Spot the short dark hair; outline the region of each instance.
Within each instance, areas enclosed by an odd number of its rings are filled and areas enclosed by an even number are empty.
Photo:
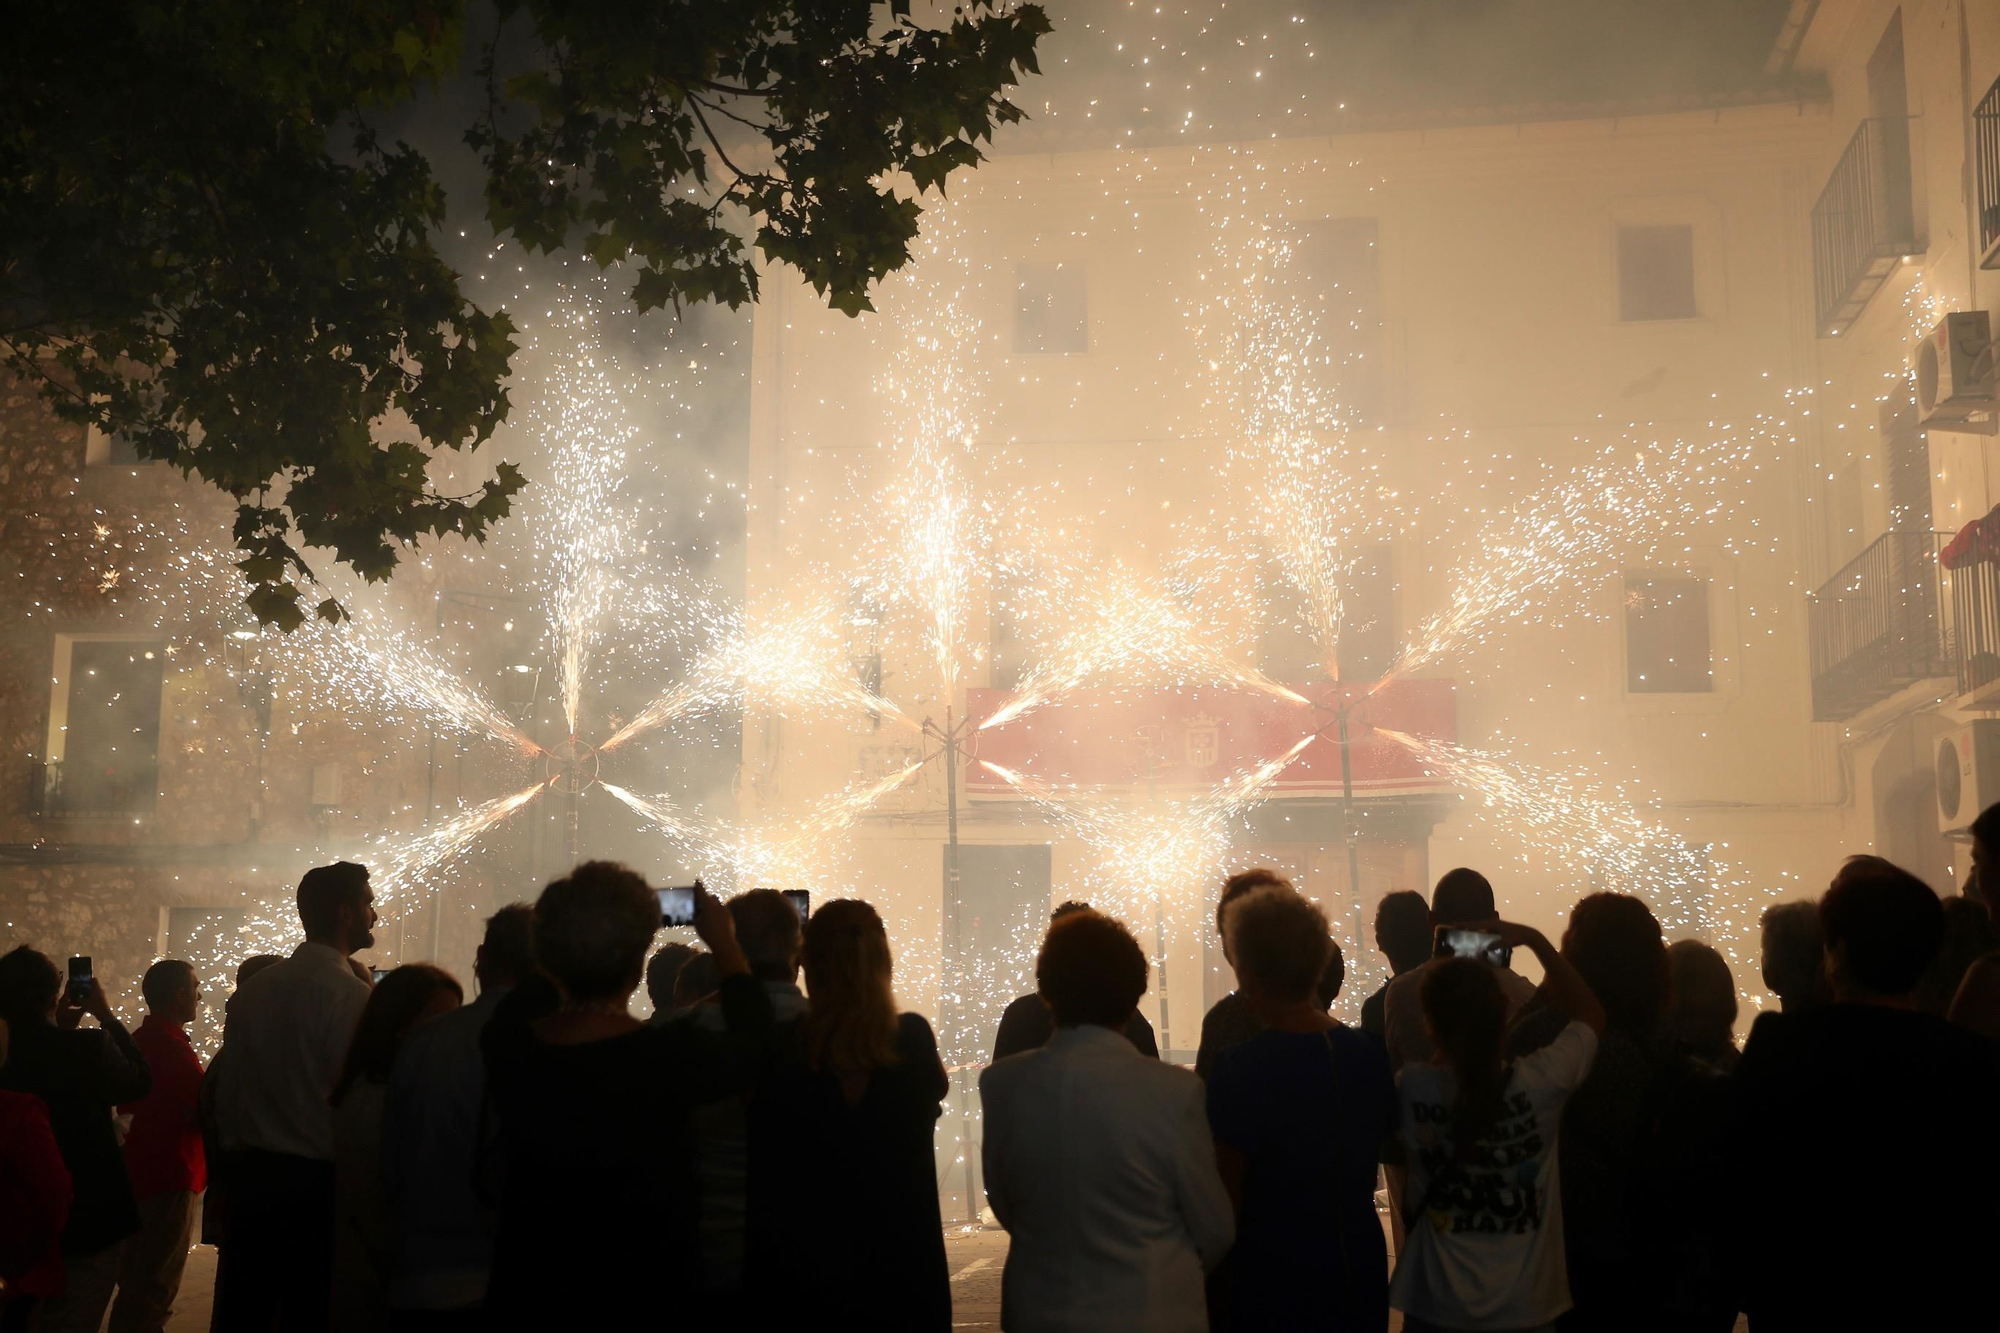
[[[1940,947],[1945,929],[1944,911],[1937,894],[1913,874],[1878,856],[1851,856],[1843,865],[1820,902],[1819,913],[1827,950],[1842,949],[1844,979],[1882,996],[1904,996],[1914,990]]]
[[[675,1010],[691,1007],[719,989],[720,977],[719,966],[713,954],[706,951],[698,951],[685,960],[676,973],[668,1007]]]
[[[1067,900],[1055,907],[1051,914],[1051,923],[1075,912],[1092,910],[1091,906],[1087,901],[1073,900]]]
[[[0,1019],[17,1026],[44,1021],[60,995],[63,984],[63,974],[47,956],[27,945],[20,945],[0,958]]]
[[[1254,867],[1230,875],[1224,882],[1216,908],[1216,928],[1219,936],[1226,936],[1225,911],[1231,903],[1245,894],[1259,888],[1272,887],[1295,890],[1291,881],[1270,868]]]
[[[1561,947],[1562,956],[1574,966],[1604,1007],[1608,1024],[1644,1041],[1657,1036],[1665,1017],[1671,980],[1663,932],[1657,919],[1641,898],[1621,893],[1599,892],[1587,895],[1572,909]]]
[[[1337,999],[1344,984],[1345,976],[1344,956],[1338,941],[1330,939],[1330,954],[1319,981],[1317,991],[1317,999],[1322,1010],[1330,1010]]]
[[[480,953],[487,969],[521,979],[528,977],[535,969],[534,934],[535,913],[532,905],[516,902],[501,908],[486,920]]]
[[[296,896],[298,914],[307,937],[323,936],[337,929],[340,909],[347,904],[360,902],[368,891],[369,872],[365,866],[340,860],[332,864],[310,868],[299,881]]]
[[[792,980],[798,966],[802,935],[802,922],[792,902],[776,889],[759,888],[735,895],[726,904],[734,923],[737,940],[747,959],[752,976],[761,981],[783,982]]]
[[[1421,894],[1413,890],[1399,890],[1387,894],[1379,901],[1374,920],[1375,939],[1378,947],[1389,960],[1394,970],[1400,972],[1422,965],[1431,954],[1433,936],[1430,909]]]
[[[1036,960],[1036,985],[1058,1026],[1069,1027],[1087,1023],[1122,1029],[1147,987],[1148,961],[1134,937],[1122,924],[1095,911],[1071,913],[1050,925]]]
[[[247,957],[240,961],[235,972],[235,986],[239,989],[255,976],[270,967],[285,960],[280,954],[255,954]]]
[[[1478,871],[1461,867],[1446,872],[1438,881],[1433,891],[1430,913],[1437,925],[1464,925],[1487,921],[1496,915],[1495,896],[1490,882]]]
[[[2000,801],[1986,808],[1970,822],[1968,832],[1973,840],[2000,858]]]
[[[618,863],[591,860],[545,888],[535,905],[535,939],[538,961],[572,999],[611,999],[638,985],[647,952],[661,924],[658,899],[641,876]]]
[[[678,977],[686,966],[700,951],[689,945],[675,940],[661,946],[647,963],[645,981],[648,994],[657,1012],[667,1012],[675,1007],[675,992]]]
[[[162,959],[152,964],[143,975],[141,982],[141,993],[150,1011],[158,1012],[174,1001],[185,988],[195,983],[195,971],[191,963],[175,959]]]
[[[449,992],[455,1003],[463,1001],[463,987],[447,972],[431,964],[415,963],[397,966],[371,990],[329,1100],[337,1106],[356,1083],[365,1080],[386,1084],[406,1036],[438,996]]]
[[[1789,1003],[1809,1003],[1819,998],[1824,980],[1824,936],[1817,904],[1809,900],[1777,904],[1766,908],[1760,918],[1761,977],[1769,990]]]

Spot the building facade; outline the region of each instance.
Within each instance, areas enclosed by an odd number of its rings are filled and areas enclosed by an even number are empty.
[[[1191,515],[1256,530],[1256,497],[1237,488],[1244,443],[1217,416],[1196,324],[1220,277],[1217,233],[1253,214],[1323,242],[1325,291],[1339,293],[1349,422],[1393,521],[1366,576],[1351,573],[1349,629],[1379,635],[1378,664],[1446,609],[1499,511],[1524,511],[1627,449],[1743,449],[1717,512],[1578,559],[1560,586],[1511,608],[1476,642],[1412,677],[1449,692],[1448,738],[1507,761],[1498,804],[1462,780],[1356,790],[1356,855],[1338,784],[1284,786],[1232,825],[1225,865],[1275,863],[1326,905],[1359,976],[1380,981],[1365,924],[1383,891],[1423,887],[1454,863],[1489,868],[1506,909],[1554,929],[1567,905],[1595,886],[1652,895],[1675,937],[1701,934],[1727,947],[1746,992],[1757,994],[1754,917],[1768,902],[1816,893],[1844,855],[1874,849],[1904,860],[1947,891],[1963,854],[1935,821],[1930,737],[1970,717],[1946,689],[1986,651],[1958,629],[1931,535],[1988,512],[1986,437],[1931,430],[1922,472],[1891,473],[1885,437],[1908,438],[1910,331],[1923,311],[1993,308],[1988,140],[2000,16],[1971,5],[1797,4],[1769,59],[1787,91],[1676,107],[1490,109],[1323,136],[1126,150],[1090,142],[998,156],[954,192],[947,231],[958,266],[869,321],[847,321],[774,272],[756,316],[748,588],[753,614],[818,590],[837,598],[898,504],[897,459],[912,427],[899,363],[921,338],[964,373],[967,491],[994,516],[1060,533],[1073,579],[1173,567]],[[955,751],[923,767],[824,851],[829,878],[882,904],[904,961],[904,1002],[958,1025],[960,1053],[977,1058],[979,1013],[1021,987],[1042,910],[1102,886],[1089,838]],[[941,680],[918,612],[868,604],[856,615],[855,670],[912,718],[987,716],[1019,685],[1023,630],[1005,558],[967,573],[967,668]],[[1114,726],[1048,723],[1039,741],[1051,781],[1089,771],[1109,803],[1171,805],[1202,787],[1194,755],[1258,756],[1239,718],[1235,740],[1210,741],[1219,712],[1165,691],[1122,704]],[[742,807],[752,823],[922,762],[936,746],[895,726],[770,717],[746,723]],[[1168,977],[1145,1002],[1176,1050],[1192,1049],[1202,1008],[1231,983],[1209,922],[1216,882],[1161,883],[1163,910],[1126,906]],[[1584,820],[1616,805],[1563,795],[1576,774],[1622,790],[1651,850],[1610,874],[1571,829],[1543,825],[1552,804]],[[1282,679],[1309,690],[1326,664],[1286,657],[1269,601],[1250,596],[1223,637]],[[1884,261],[1853,239],[1854,219],[1902,172],[1909,220]],[[1876,665],[1912,644],[1871,642],[1867,626],[1916,613],[1935,638],[1920,672]],[[1001,762],[1034,766],[1037,742],[1023,740]],[[1866,189],[1854,186],[1854,154],[1873,154]],[[961,843],[955,891],[946,849]]]

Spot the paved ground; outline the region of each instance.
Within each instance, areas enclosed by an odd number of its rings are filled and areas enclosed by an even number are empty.
[[[991,1226],[982,1228],[952,1228],[946,1232],[947,1254],[954,1300],[954,1329],[1000,1329],[1000,1286],[1008,1242],[1006,1232]],[[207,1333],[216,1254],[212,1247],[199,1246],[191,1254],[180,1300],[167,1327],[169,1333]],[[1391,1313],[1390,1333],[1400,1331],[1401,1316]],[[1739,1319],[1738,1331],[1745,1327]]]

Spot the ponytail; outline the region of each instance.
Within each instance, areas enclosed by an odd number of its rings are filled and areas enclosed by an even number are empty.
[[[1436,961],[1426,971],[1421,983],[1420,1000],[1432,1038],[1455,1072],[1459,1092],[1452,1112],[1451,1131],[1458,1156],[1470,1164],[1476,1145],[1500,1117],[1509,1072],[1502,1055],[1507,1003],[1493,968],[1473,959],[1453,958]]]

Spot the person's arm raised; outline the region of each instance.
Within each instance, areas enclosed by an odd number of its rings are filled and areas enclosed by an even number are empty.
[[[1606,1023],[1605,1011],[1586,981],[1560,954],[1543,933],[1533,927],[1495,920],[1483,928],[1499,936],[1502,942],[1513,948],[1525,947],[1533,953],[1546,974],[1540,992],[1572,1021],[1582,1022],[1598,1035],[1603,1033]]]
[[[698,879],[695,886],[696,901],[694,925],[697,936],[711,950],[721,976],[747,975],[750,969],[746,957],[737,940],[732,916],[722,902],[707,891]]]

